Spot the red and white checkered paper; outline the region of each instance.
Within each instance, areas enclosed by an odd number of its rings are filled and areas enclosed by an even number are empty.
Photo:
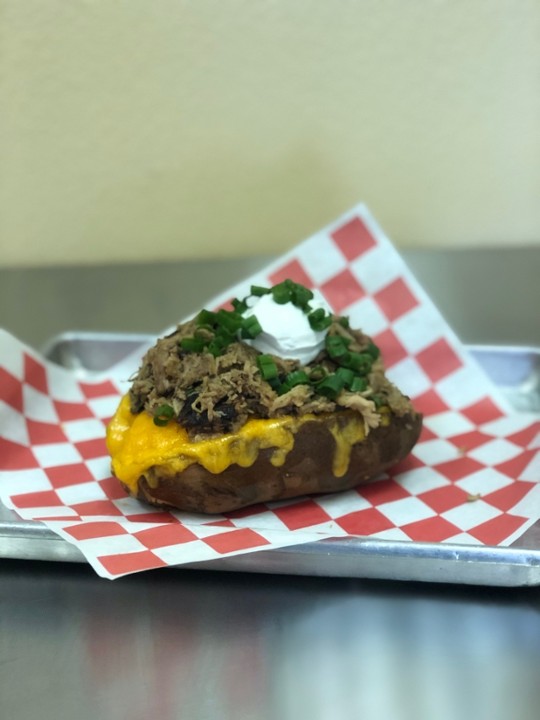
[[[288,278],[320,290],[337,313],[349,315],[352,325],[364,329],[380,347],[391,378],[425,415],[423,436],[411,455],[379,481],[351,491],[258,506],[218,516],[160,511],[128,497],[111,474],[104,438],[106,424],[126,387],[126,366],[122,378],[114,371],[83,382],[69,371],[49,363],[6,332],[0,332],[0,499],[23,518],[42,522],[66,540],[77,545],[99,575],[110,578],[149,569],[304,543],[327,537],[368,536],[396,540],[508,545],[540,518],[540,417],[510,412],[495,387],[471,359],[365,207],[359,206],[263,270],[207,304],[216,308],[234,296],[246,295],[251,284],[272,284]]]

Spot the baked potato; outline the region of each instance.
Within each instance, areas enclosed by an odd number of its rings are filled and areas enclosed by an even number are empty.
[[[151,504],[199,513],[225,513],[245,506],[312,494],[342,491],[372,480],[408,454],[420,436],[422,419],[405,396],[386,378],[379,351],[369,337],[323,307],[314,307],[314,293],[288,280],[273,288],[251,288],[257,298],[274,292],[268,301],[290,313],[299,311],[309,325],[313,346],[306,355],[305,333],[296,359],[294,347],[286,351],[274,345],[275,354],[257,349],[257,337],[268,335],[262,313],[248,313],[249,301],[236,301],[233,311],[202,312],[194,319],[178,326],[174,332],[158,341],[148,353],[107,429],[107,445],[112,458],[112,470],[129,494]],[[278,293],[289,289],[288,300]],[[280,314],[272,307],[272,316]]]

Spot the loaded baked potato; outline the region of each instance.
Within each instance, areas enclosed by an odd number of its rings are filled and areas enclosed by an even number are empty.
[[[233,301],[233,310],[203,311],[194,319],[182,324],[148,351],[106,432],[113,473],[131,495],[152,504],[205,513],[221,513],[257,503],[344,490],[373,479],[408,454],[419,437],[422,419],[405,396],[386,378],[378,347],[362,331],[350,328],[347,318],[333,315],[320,296],[289,280],[270,288],[253,287],[249,298]]]

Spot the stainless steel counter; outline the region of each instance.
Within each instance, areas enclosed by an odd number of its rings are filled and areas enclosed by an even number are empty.
[[[12,720],[71,718],[226,720],[361,719],[462,720],[537,720],[540,706],[540,589],[496,589],[439,585],[220,573],[189,570],[156,571],[111,582],[100,579],[86,565],[13,561],[0,563],[0,717]],[[244,261],[87,268],[0,271],[0,324],[38,348],[52,335],[69,329],[157,332],[197,307],[204,299],[264,264],[264,257]],[[408,252],[406,259],[465,342],[540,344],[540,247],[513,251]]]

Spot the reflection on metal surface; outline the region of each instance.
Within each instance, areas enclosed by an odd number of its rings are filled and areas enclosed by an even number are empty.
[[[540,625],[537,594],[517,589],[510,596],[499,590],[447,587],[441,593],[434,586],[236,574],[153,572],[108,583],[100,580],[84,565],[13,565],[3,569],[0,663],[0,709],[2,718],[79,718],[187,720],[331,720],[349,718],[399,718],[419,720],[501,720],[508,717],[532,720],[539,705]]]

